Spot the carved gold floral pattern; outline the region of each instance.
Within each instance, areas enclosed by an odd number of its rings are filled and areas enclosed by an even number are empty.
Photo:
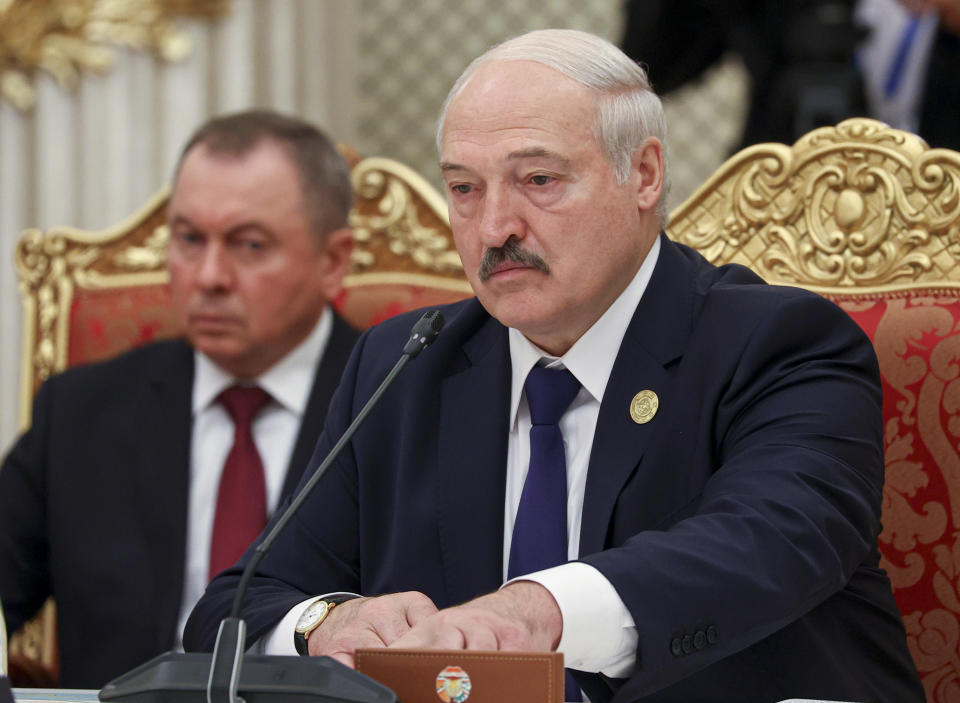
[[[444,201],[421,176],[398,162],[379,158],[370,158],[360,162],[353,170],[353,181],[356,194],[356,203],[351,218],[356,246],[352,263],[352,273],[362,273],[371,269],[397,271],[428,272],[463,280],[462,264],[452,242]]]
[[[139,211],[115,227],[96,233],[65,227],[44,231],[32,228],[22,234],[14,254],[25,317],[24,353],[26,357],[23,377],[32,379],[21,395],[21,418],[26,421],[34,389],[52,374],[65,368],[67,360],[67,338],[70,306],[77,287],[89,289],[158,284],[168,280],[165,265],[165,245],[169,235],[163,219],[168,191],[164,188]]]
[[[111,65],[115,55],[108,45],[120,45],[142,50],[150,49],[166,60],[177,61],[186,58],[191,50],[190,39],[174,24],[177,18],[193,17],[209,19],[225,15],[230,9],[230,0],[0,0],[0,98],[5,98],[21,110],[30,110],[36,99],[31,80],[38,69],[51,74],[61,86],[71,88],[76,85],[81,71],[105,72]]]
[[[817,129],[791,147],[773,144],[752,146],[733,157],[702,187],[675,211],[669,231],[673,238],[698,249],[714,263],[736,262],[749,266],[770,282],[800,285],[824,292],[839,291],[851,286],[866,289],[892,284],[960,281],[960,154],[945,150],[930,150],[918,137],[867,119],[850,119],[835,127]]]

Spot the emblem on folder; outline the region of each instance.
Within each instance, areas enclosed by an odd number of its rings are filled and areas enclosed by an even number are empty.
[[[650,421],[655,415],[659,407],[659,400],[657,394],[651,390],[644,390],[639,392],[634,396],[630,405],[630,415],[633,421],[638,424],[644,424]]]
[[[437,675],[436,684],[436,692],[439,698],[445,703],[462,703],[467,700],[470,694],[472,685],[469,676],[465,670],[458,666],[447,666]]]

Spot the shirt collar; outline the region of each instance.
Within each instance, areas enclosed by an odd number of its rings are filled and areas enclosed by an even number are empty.
[[[302,416],[305,411],[318,361],[326,346],[332,331],[333,315],[329,307],[325,307],[316,325],[308,337],[284,357],[256,379],[246,379],[241,383],[258,385],[270,394],[273,400],[298,416]],[[239,382],[234,376],[215,364],[209,357],[195,350],[195,372],[192,407],[194,415],[210,406],[223,390]]]
[[[525,380],[531,369],[542,359],[548,359],[547,367],[566,367],[597,402],[601,402],[615,361],[628,326],[648,284],[657,261],[660,249],[660,240],[658,236],[637,272],[629,284],[598,320],[587,330],[561,358],[553,357],[528,340],[519,330],[509,327],[508,334],[511,362],[511,383],[510,428],[514,427]]]

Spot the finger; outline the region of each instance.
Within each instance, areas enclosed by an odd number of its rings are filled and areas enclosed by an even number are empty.
[[[403,610],[394,610],[380,614],[376,617],[370,620],[370,625],[381,639],[385,645],[388,645],[400,637],[407,633],[410,629],[405,609]]]
[[[442,618],[431,618],[416,626],[391,645],[400,648],[445,649],[464,649],[466,641],[460,628],[446,620]]]
[[[471,650],[500,650],[498,638],[494,631],[485,627],[473,627],[464,629],[462,633],[464,641],[464,649]]]
[[[352,669],[355,669],[355,658],[351,653],[339,652],[328,655],[331,658]]]
[[[437,612],[437,608],[429,597],[419,592],[406,592],[397,594],[393,594],[371,601],[370,606],[377,616],[371,615],[371,620],[387,645],[405,634],[410,628],[414,624]]]
[[[318,656],[331,656],[335,654],[345,652],[351,655],[357,648],[364,647],[376,648],[384,647],[386,643],[375,629],[364,623],[353,623],[342,628],[332,637],[324,639],[319,639],[315,642],[312,636],[308,641],[308,647],[311,655]]]
[[[414,628],[401,637],[389,644],[387,648],[408,649],[435,649],[440,647],[432,646],[434,640],[432,636],[428,636],[424,631]]]
[[[407,609],[405,613],[407,622],[411,628],[433,615],[439,612],[435,604],[428,598],[416,599]]]
[[[330,646],[323,654],[330,657],[351,668],[355,668],[355,651],[360,648],[371,649],[385,648],[385,644],[375,632],[368,630],[368,631],[340,636]]]

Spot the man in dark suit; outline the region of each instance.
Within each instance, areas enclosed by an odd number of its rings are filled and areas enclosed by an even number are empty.
[[[474,61],[454,86],[442,113],[438,141],[453,233],[476,298],[442,309],[448,323],[437,341],[404,370],[263,561],[243,608],[250,640],[269,652],[327,653],[350,666],[357,646],[560,651],[591,701],[775,701],[793,697],[921,702],[923,694],[877,548],[883,474],[879,373],[870,342],[838,307],[809,292],[768,286],[742,266],[716,267],[663,235],[664,116],[643,71],[611,44],[585,33],[549,29],[512,39]],[[311,465],[321,460],[390,368],[414,321],[410,315],[385,322],[360,338],[345,372]],[[212,581],[186,626],[187,647],[210,649],[232,600],[244,560]],[[580,694],[568,680],[567,701]]]
[[[348,168],[330,141],[309,123],[268,112],[244,112],[212,120],[197,131],[182,153],[168,209],[168,258],[174,307],[185,339],[156,343],[100,364],[73,369],[49,380],[36,395],[31,429],[18,440],[0,470],[0,594],[10,631],[15,631],[51,595],[56,599],[62,687],[94,688],[179,643],[183,622],[212,575],[235,560],[264,525],[267,515],[296,485],[324,423],[327,407],[357,335],[327,304],[339,292],[353,242],[346,220],[352,202]],[[263,400],[245,431],[232,418],[225,400],[236,383]],[[254,468],[239,480],[239,505],[229,503],[227,466]],[[255,463],[230,462],[242,436],[253,438]],[[260,518],[241,532],[244,515],[255,512],[245,500],[259,500]]]

